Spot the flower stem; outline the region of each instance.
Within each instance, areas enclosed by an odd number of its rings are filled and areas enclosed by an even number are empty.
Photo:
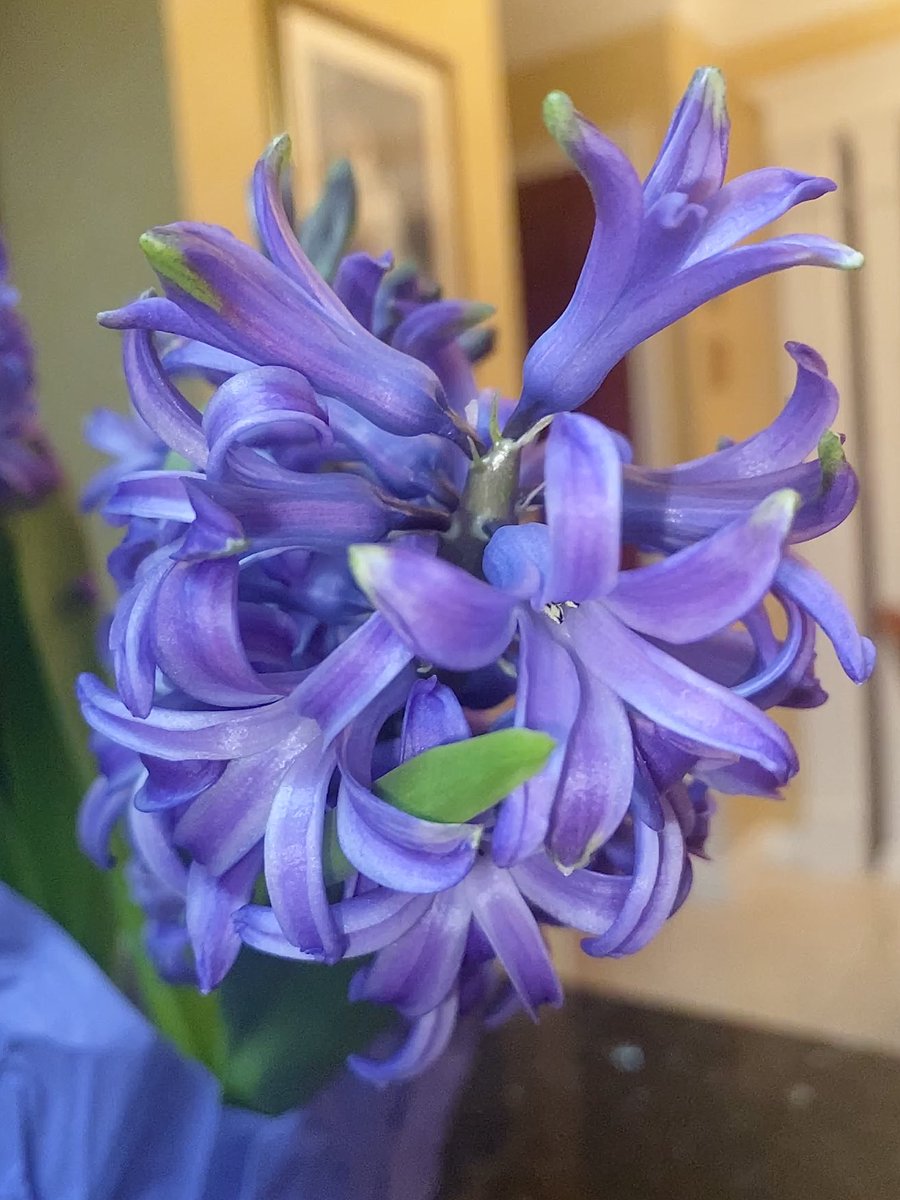
[[[482,559],[485,546],[496,529],[504,525],[515,523],[514,509],[517,496],[521,447],[512,439],[500,437],[483,456],[472,461],[463,495],[449,530],[443,540],[441,552],[443,557],[477,576],[481,576]]]

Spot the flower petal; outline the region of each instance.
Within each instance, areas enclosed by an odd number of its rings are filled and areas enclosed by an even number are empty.
[[[781,561],[783,547],[801,499],[796,492],[787,489],[777,492],[755,508],[745,519],[731,523],[704,540],[648,566],[623,572],[604,604],[628,626],[644,634],[673,643],[694,642],[728,627],[758,603],[769,589]]]
[[[453,889],[435,895],[428,909],[409,931],[379,952],[373,962],[362,970],[352,982],[350,999],[395,1004],[406,1017],[422,1016],[442,1002],[455,986],[465,950],[471,915],[468,903]]]
[[[785,347],[796,364],[797,372],[795,385],[791,395],[778,417],[762,431],[742,442],[730,445],[704,457],[668,469],[644,471],[645,476],[658,482],[691,483],[725,482],[748,476],[762,476],[797,465],[816,449],[820,439],[835,419],[839,404],[837,389],[828,378],[826,363],[815,350],[801,343],[788,342]]]
[[[595,935],[603,934],[612,926],[631,888],[630,878],[580,869],[565,873],[544,854],[538,854],[512,868],[513,877],[522,892],[533,905],[566,927]]]
[[[519,621],[518,683],[515,715],[515,726],[543,731],[555,739],[557,743],[545,767],[510,794],[501,804],[492,837],[492,857],[497,866],[507,867],[534,853],[546,835],[565,757],[567,740],[579,709],[579,686],[575,666],[565,646],[555,637],[550,619],[523,609]]]
[[[457,670],[468,670],[487,665],[501,655],[511,641],[515,619],[515,600],[448,562],[406,548],[370,545],[352,547],[350,552],[351,568],[357,581],[375,606],[419,656],[438,665]]]
[[[794,555],[789,555],[783,560],[776,577],[778,587],[811,615],[830,639],[843,669],[854,682],[862,683],[871,675],[875,662],[875,647],[869,639],[860,635],[852,616],[837,592],[817,571]]]
[[[612,924],[598,936],[584,939],[581,944],[584,951],[592,957],[602,957],[614,952],[636,927],[652,895],[657,879],[661,854],[660,836],[639,820],[633,823],[634,853],[632,873],[628,892]]]
[[[274,797],[265,832],[265,878],[271,906],[288,940],[327,962],[336,962],[341,956],[343,947],[332,918],[324,881],[322,861],[325,807],[336,758],[332,750],[324,752],[321,743],[316,742],[300,755],[283,776]]]
[[[534,1018],[538,1006],[544,1003],[559,1007],[563,1000],[562,990],[537,922],[509,872],[496,867],[485,859],[481,859],[465,881],[465,890],[470,902],[474,919],[490,943],[516,990],[527,1012]]]
[[[568,97],[556,91],[547,97],[544,107],[545,123],[588,182],[597,214],[592,239],[572,299],[559,319],[540,337],[525,357],[523,395],[503,433],[510,437],[518,437],[543,415],[577,407],[596,389],[591,368],[594,356],[592,347],[597,331],[618,297],[632,269],[644,208],[640,182],[627,157],[574,109]]]
[[[207,457],[207,447],[201,428],[201,416],[171,382],[162,368],[149,330],[138,328],[126,330],[123,340],[123,368],[132,403],[136,411],[149,428],[155,432],[168,447],[199,467],[204,467]]]
[[[458,998],[455,990],[436,1008],[413,1022],[410,1033],[400,1047],[388,1059],[378,1060],[355,1054],[348,1056],[347,1065],[357,1076],[379,1087],[413,1078],[437,1060],[447,1047],[456,1024],[458,1009]]]
[[[233,924],[233,915],[248,903],[262,866],[261,848],[257,846],[225,873],[217,877],[196,861],[188,869],[185,913],[186,923],[194,955],[200,992],[207,993],[217,987],[233,965],[241,946],[241,940]]]
[[[786,780],[797,771],[796,753],[784,732],[752,705],[697,674],[626,628],[598,602],[588,602],[567,617],[566,625],[585,666],[612,687],[624,701],[666,729],[703,744],[752,759]]]
[[[584,866],[595,852],[616,830],[625,816],[631,796],[634,778],[634,753],[630,726],[623,704],[610,688],[590,672],[578,670],[580,696],[576,718],[569,735],[559,786],[552,812],[547,847],[553,858],[566,870]]]
[[[721,70],[711,67],[696,70],[672,118],[659,154],[644,184],[646,204],[651,205],[666,193],[681,192],[694,201],[705,201],[715,194],[722,185],[726,166],[730,125],[725,102],[725,84]]]
[[[586,415],[563,413],[555,418],[548,437],[545,462],[545,506],[551,546],[551,569],[544,585],[543,602],[581,601],[605,595],[615,584],[620,560],[621,492],[621,463],[615,441],[601,423]]]

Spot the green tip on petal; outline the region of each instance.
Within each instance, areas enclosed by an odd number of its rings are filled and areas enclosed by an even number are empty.
[[[698,69],[691,84],[702,87],[704,105],[709,108],[716,122],[720,123],[727,119],[726,92],[726,86],[724,74],[720,68],[711,66]]]
[[[290,136],[285,132],[274,137],[267,147],[263,157],[279,171],[287,163],[291,155],[292,145]]]
[[[224,305],[223,299],[188,263],[180,246],[178,236],[159,230],[151,230],[144,233],[139,240],[141,248],[153,268],[159,276],[170,281],[182,291],[201,303],[217,312],[221,311]]]
[[[780,522],[785,525],[785,531],[789,527],[802,503],[802,498],[796,490],[789,488],[784,488],[774,493],[762,501],[754,511],[752,519],[762,523],[773,523]]]
[[[373,600],[373,574],[378,563],[384,561],[388,553],[384,547],[373,544],[355,544],[348,547],[348,559],[351,572],[356,582],[369,599]]]
[[[564,91],[552,91],[544,98],[542,111],[545,126],[553,137],[564,149],[568,149],[577,139],[578,131],[575,108],[571,99]]]
[[[848,270],[856,270],[862,267],[865,261],[863,254],[851,247],[846,246],[840,260],[837,264],[839,269]]]
[[[826,488],[830,486],[835,476],[841,468],[846,463],[846,459],[840,437],[829,429],[823,434],[818,443],[817,452],[824,483]]]

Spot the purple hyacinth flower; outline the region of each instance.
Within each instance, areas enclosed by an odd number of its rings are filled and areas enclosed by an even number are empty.
[[[28,328],[18,309],[19,295],[9,282],[6,249],[0,237],[0,508],[35,502],[59,484],[60,472],[39,420],[35,393],[34,354]]]
[[[567,96],[555,91],[545,100],[545,123],[588,182],[596,209],[595,231],[572,301],[558,320],[538,340],[525,358],[522,398],[505,432],[515,438],[545,414],[576,408],[594,392],[610,370],[631,348],[712,298],[763,275],[802,264],[852,269],[862,265],[862,256],[853,249],[814,235],[790,235],[739,246],[744,239],[803,201],[817,198],[835,187],[830,180],[772,168],[750,172],[723,185],[728,145],[728,123],[721,72],[713,68],[698,69],[675,113],[660,154],[642,186],[628,159],[575,109]]]
[[[501,527],[485,549],[483,582],[445,561],[399,547],[356,548],[353,552],[356,577],[374,604],[420,657],[447,669],[466,670],[487,666],[505,652],[519,627],[517,723],[547,731],[569,750],[568,766],[561,749],[541,775],[526,784],[502,806],[493,841],[495,860],[506,866],[534,852],[549,832],[551,849],[568,868],[584,863],[623,818],[632,792],[631,751],[625,708],[637,710],[678,736],[752,760],[784,782],[796,771],[796,757],[784,733],[755,707],[661,651],[649,638],[687,644],[721,631],[758,604],[771,587],[799,500],[792,491],[780,491],[711,537],[652,565],[619,572],[621,463],[614,441],[601,424],[580,414],[556,417],[546,446],[545,523]]]

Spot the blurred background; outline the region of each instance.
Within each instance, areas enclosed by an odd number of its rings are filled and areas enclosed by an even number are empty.
[[[573,1001],[574,1019],[598,1031],[578,1052],[597,1058],[591,1079],[626,1080],[631,1089],[597,1099],[597,1112],[619,1103],[621,1122],[643,1121],[633,1094],[686,1036],[695,1067],[677,1084],[683,1104],[722,1096],[696,1063],[710,1054],[745,1067],[737,1105],[769,1105],[741,1185],[730,1178],[709,1195],[828,1195],[824,1125],[818,1129],[819,1191],[761,1181],[757,1168],[781,1123],[812,1119],[830,1086],[846,1098],[827,1117],[837,1126],[883,1119],[882,1176],[839,1181],[834,1196],[900,1195],[900,1166],[889,1117],[900,1117],[900,1081],[884,1066],[900,1055],[900,476],[895,461],[900,435],[900,1],[841,0],[368,0],[5,0],[0,7],[0,215],[37,349],[46,422],[77,491],[100,463],[80,439],[83,417],[98,404],[125,408],[116,337],[95,327],[94,312],[121,304],[151,282],[136,243],[143,229],[181,217],[217,221],[249,237],[243,199],[249,169],[268,137],[286,127],[294,138],[300,204],[310,204],[332,159],[351,157],[361,189],[360,246],[379,251],[395,245],[456,293],[497,305],[498,349],[482,380],[514,395],[524,348],[560,313],[572,290],[592,228],[590,196],[540,122],[541,97],[560,87],[646,171],[693,67],[713,62],[725,68],[733,127],[731,174],[773,163],[835,178],[841,190],[790,215],[791,227],[829,235],[862,248],[869,261],[861,276],[800,270],[742,288],[648,342],[612,373],[589,409],[634,439],[637,459],[657,464],[710,451],[721,435],[739,439],[772,419],[790,389],[785,339],[806,340],[823,351],[844,397],[840,430],[865,483],[859,511],[814,556],[879,643],[880,667],[868,689],[854,689],[823,645],[818,666],[832,701],[793,729],[805,769],[783,803],[727,797],[721,804],[711,863],[698,870],[694,897],[652,946],[631,960],[591,962],[563,939],[557,949],[568,986],[600,1001]],[[551,1023],[536,1044],[520,1033],[521,1055],[535,1054],[562,1099],[585,1086],[560,1067],[571,1060],[571,1027]],[[631,1028],[632,1011],[705,1024]],[[462,1176],[468,1195],[555,1196],[554,1190],[480,1190]],[[98,522],[91,527],[91,552],[98,566],[110,545]],[[700,1030],[743,1029],[730,1051]],[[514,1114],[516,1083],[496,1104]],[[595,1194],[572,1177],[568,1194]],[[634,1195],[656,1196],[647,1180]],[[710,1102],[706,1128],[722,1106]]]

